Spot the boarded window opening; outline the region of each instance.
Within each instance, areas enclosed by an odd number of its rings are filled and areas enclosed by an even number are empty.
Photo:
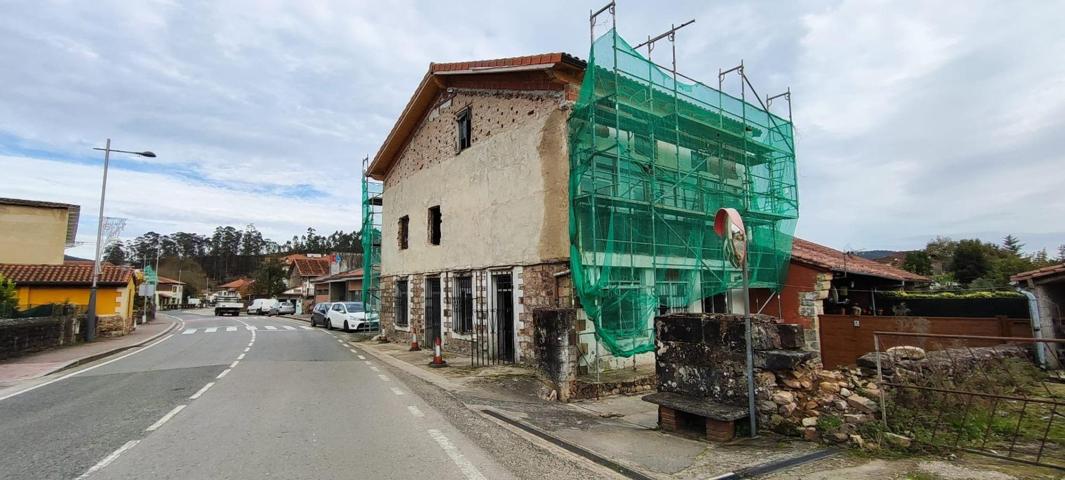
[[[397,326],[406,327],[408,324],[408,280],[398,280],[396,285],[395,308],[395,323]]]
[[[442,216],[440,206],[433,206],[428,209],[428,227],[429,241],[431,245],[440,245],[441,239],[441,230]]]
[[[398,243],[399,249],[403,250],[408,248],[408,240],[409,216],[401,216],[398,221]]]
[[[469,108],[466,108],[456,116],[456,120],[458,139],[458,147],[459,151],[463,150],[471,146],[472,138],[472,123],[471,112]]]
[[[453,302],[454,308],[455,324],[455,328],[458,333],[470,333],[473,329],[473,300],[472,279],[469,275],[456,278],[455,297]]]

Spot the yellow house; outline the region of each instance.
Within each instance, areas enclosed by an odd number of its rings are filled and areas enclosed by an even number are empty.
[[[85,261],[71,261],[58,265],[28,264],[0,264],[0,275],[15,282],[20,310],[51,303],[68,303],[85,308],[88,304],[92,279],[93,263]],[[130,267],[105,264],[101,265],[101,274],[98,281],[96,312],[99,316],[117,316],[128,319],[132,318],[138,280],[136,272]]]
[[[60,265],[64,263],[64,248],[73,245],[76,236],[80,210],[80,206],[60,203],[4,198],[0,198],[0,263]]]

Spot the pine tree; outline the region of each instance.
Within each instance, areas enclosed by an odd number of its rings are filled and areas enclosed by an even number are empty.
[[[1012,234],[1008,234],[1004,239],[1003,244],[1003,248],[1008,251],[1016,255],[1019,255],[1024,245],[1024,244],[1020,242],[1018,238],[1014,237]]]

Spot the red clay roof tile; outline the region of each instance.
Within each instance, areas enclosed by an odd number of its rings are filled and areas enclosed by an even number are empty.
[[[93,268],[93,263],[76,262],[57,265],[27,264],[0,264],[0,274],[17,284],[32,285],[91,285]],[[97,284],[110,286],[127,284],[132,277],[133,271],[132,267],[112,265],[105,263],[101,265],[101,275]]]

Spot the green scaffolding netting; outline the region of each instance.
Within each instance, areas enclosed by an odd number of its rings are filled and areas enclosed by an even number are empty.
[[[748,259],[751,287],[779,290],[787,267],[798,210],[792,123],[761,108],[700,83],[685,83],[639,54],[612,30],[594,42],[578,99],[569,119],[570,171],[570,258],[574,287],[583,308],[593,322],[600,342],[615,356],[627,357],[654,350],[653,316],[673,311],[713,311],[714,297],[742,285],[742,274],[725,259],[722,240],[713,232],[714,215],[720,207],[735,207],[743,216],[750,238]]]
[[[362,212],[361,243],[363,254],[363,281],[361,293],[361,299],[367,312],[375,314],[380,314],[381,221],[383,185],[379,182],[371,181],[365,173],[365,164],[362,179]]]

